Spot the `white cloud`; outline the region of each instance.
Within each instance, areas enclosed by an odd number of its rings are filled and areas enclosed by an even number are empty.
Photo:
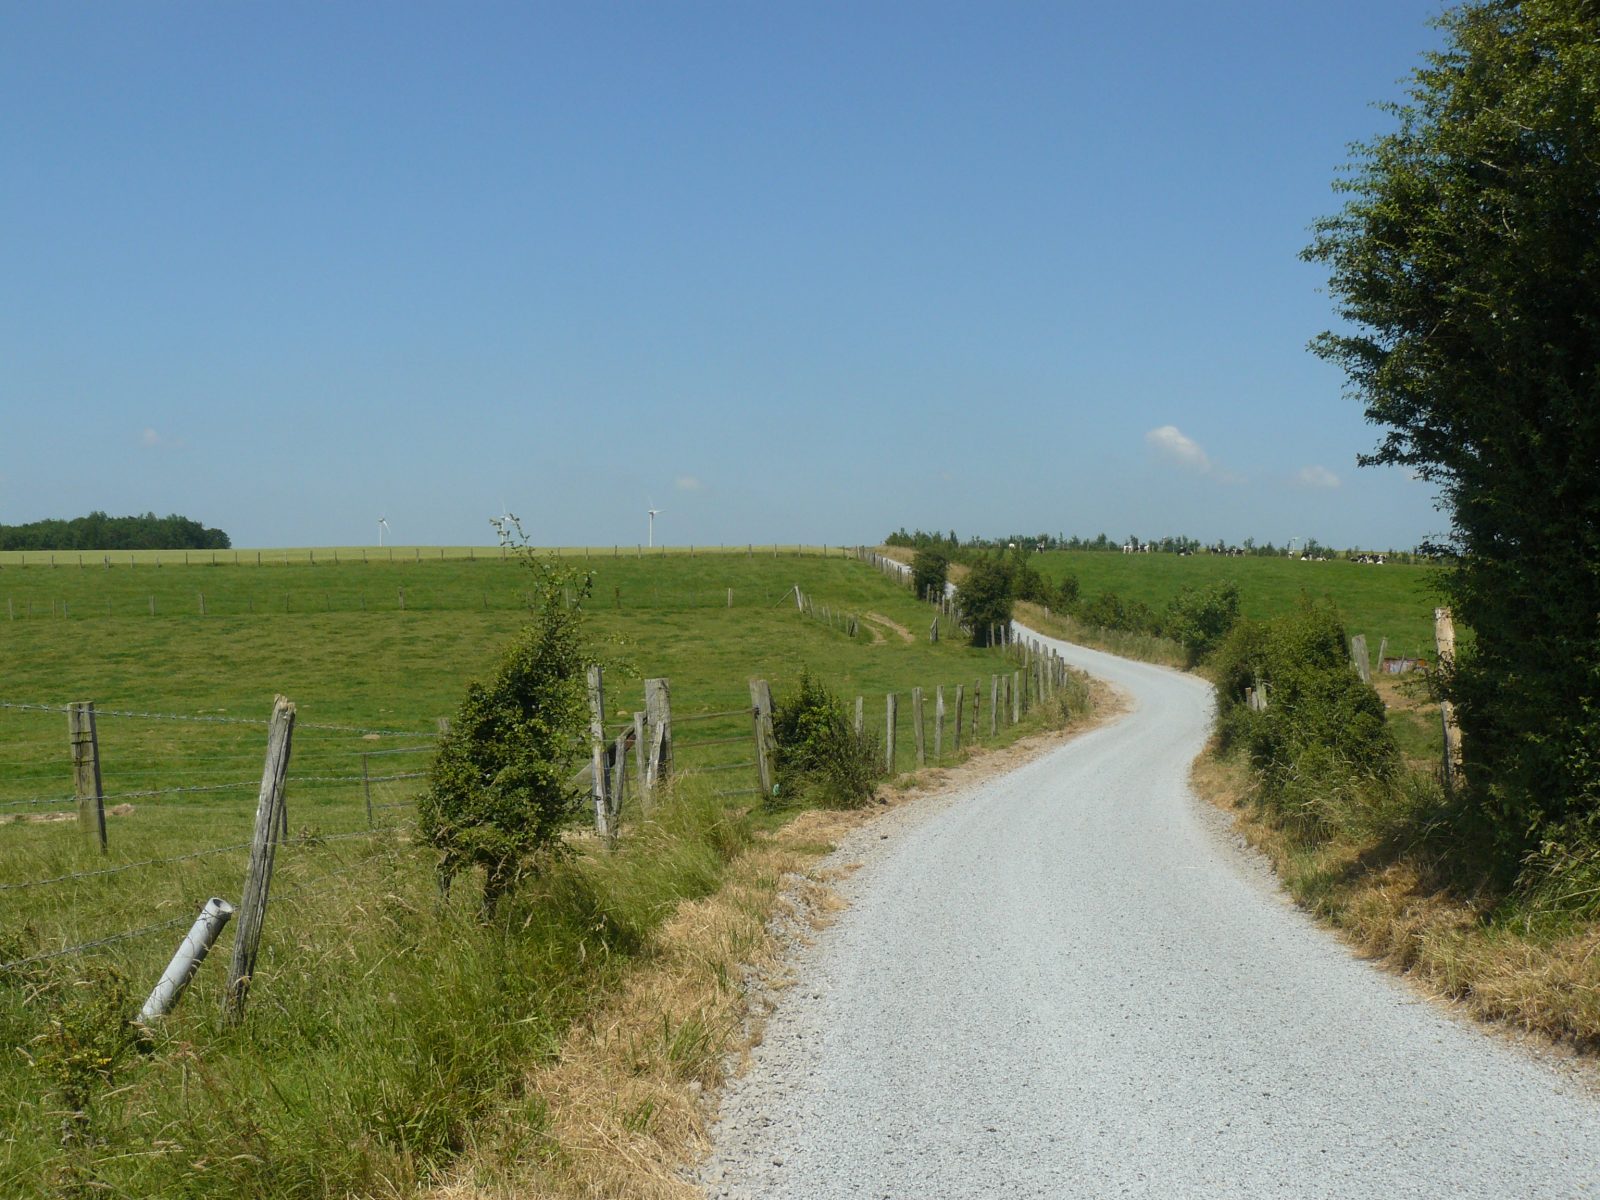
[[[1203,448],[1173,425],[1166,425],[1151,430],[1144,435],[1144,440],[1164,458],[1169,461],[1205,474],[1212,473],[1212,463]]]
[[[703,491],[705,486],[701,480],[693,476],[685,475],[676,478],[674,485],[677,490],[687,492]]]
[[[140,437],[140,444],[145,447],[154,447],[162,444],[162,439],[155,429],[146,427],[143,431]]]
[[[1320,465],[1309,465],[1301,468],[1294,478],[1300,486],[1311,488],[1326,489],[1338,488],[1341,482],[1338,476],[1328,469]]]

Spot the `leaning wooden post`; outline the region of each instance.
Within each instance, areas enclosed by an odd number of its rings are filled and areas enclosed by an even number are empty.
[[[657,789],[671,779],[673,764],[673,742],[669,679],[662,677],[645,680],[646,716],[650,742],[646,770],[648,788],[653,799]]]
[[[609,813],[607,757],[604,719],[603,670],[598,664],[587,667],[588,698],[590,707],[591,789],[597,835],[609,839],[610,833],[608,818]]]
[[[775,747],[772,742],[771,690],[766,680],[752,679],[749,683],[758,784],[764,803],[773,800],[775,786]]]
[[[94,706],[92,702],[74,702],[68,706],[69,738],[71,750],[79,827],[83,833],[96,836],[101,853],[108,853],[108,848]]]
[[[959,754],[962,740],[962,727],[965,693],[964,684],[958,684],[955,691],[953,737],[953,752]]]
[[[646,765],[646,714],[640,710],[633,714],[633,723],[631,732],[634,754],[634,774],[640,794],[641,809],[647,809],[653,800],[648,784]]]
[[[255,967],[258,948],[268,901],[277,840],[274,834],[280,823],[296,708],[286,697],[277,696],[269,727],[268,744],[258,799],[250,858],[241,901],[232,960],[222,1002],[223,1019],[231,1024],[241,1019]]]
[[[1461,768],[1462,757],[1461,734],[1451,701],[1441,698],[1440,706],[1444,740],[1442,770],[1446,794],[1453,794]],[[1454,667],[1455,637],[1452,612],[1448,607],[1435,608],[1435,632],[1437,656],[1441,672],[1448,677]]]
[[[916,766],[920,769],[926,766],[926,755],[924,721],[923,688],[914,686],[911,693]]]
[[[998,726],[1000,707],[1000,677],[997,673],[991,675],[989,730],[991,738],[998,734]]]
[[[886,773],[892,777],[896,772],[897,694],[889,693],[886,697]]]
[[[1371,684],[1370,662],[1368,656],[1367,642],[1365,634],[1355,635],[1351,638],[1350,649],[1353,664],[1363,683]]]
[[[1021,670],[1013,671],[1011,689],[1011,719],[1013,724],[1020,722],[1022,711],[1022,688],[1023,674]]]
[[[936,762],[942,761],[943,751],[944,729],[946,712],[943,686],[937,684],[935,698],[934,745],[934,757]]]
[[[611,756],[612,778],[608,786],[609,822],[610,834],[614,842],[620,832],[622,810],[625,802],[626,789],[628,732],[626,730],[618,734],[613,745]]]

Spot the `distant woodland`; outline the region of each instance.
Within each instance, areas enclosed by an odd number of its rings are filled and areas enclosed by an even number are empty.
[[[49,519],[18,525],[0,525],[0,550],[125,550],[148,549],[224,549],[232,547],[229,536],[220,529],[207,528],[197,521],[175,514],[159,517],[152,512],[139,516],[111,517],[97,510],[85,516],[71,519]]]

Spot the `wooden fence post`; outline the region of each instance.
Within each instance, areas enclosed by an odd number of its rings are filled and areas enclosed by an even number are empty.
[[[896,772],[897,695],[889,692],[886,696],[886,771],[891,778]]]
[[[975,744],[981,741],[982,732],[981,727],[981,697],[982,691],[981,678],[975,680],[972,695],[973,710],[971,728],[971,734],[972,740]]]
[[[1461,734],[1451,702],[1441,698],[1440,707],[1444,740],[1442,772],[1446,793],[1453,796],[1462,761]],[[1452,612],[1448,607],[1435,608],[1435,628],[1436,646],[1439,668],[1447,674],[1452,668],[1455,648],[1455,635]]]
[[[669,679],[662,677],[645,680],[646,718],[650,742],[646,770],[649,790],[653,801],[657,788],[670,779],[673,767],[673,742]]]
[[[604,719],[603,670],[597,663],[587,667],[588,698],[590,707],[591,789],[597,835],[603,838],[610,838],[607,758]]]
[[[929,639],[930,643],[935,644],[939,641],[939,617],[935,615],[929,629]]]
[[[1012,711],[1011,715],[1012,725],[1020,721],[1022,713],[1022,686],[1023,674],[1021,670],[1013,671],[1011,687],[1011,705]]]
[[[1000,676],[996,674],[991,674],[989,732],[991,737],[997,736],[1000,705]]]
[[[1380,644],[1377,657],[1377,665],[1380,672],[1383,670],[1383,662],[1387,655],[1387,637],[1385,636],[1380,638]]]
[[[653,799],[648,784],[646,766],[646,732],[645,713],[637,710],[633,715],[633,723],[631,732],[634,754],[634,773],[639,791],[642,811],[648,808]]]
[[[69,738],[72,758],[79,829],[85,834],[96,836],[102,855],[108,852],[102,782],[93,702],[73,702],[68,707]]]
[[[854,721],[854,732],[858,738],[864,733],[864,698],[858,695],[855,700]]]
[[[1371,685],[1371,671],[1366,638],[1364,634],[1351,637],[1350,651],[1353,664],[1363,683]]]
[[[612,777],[608,790],[610,829],[613,840],[619,835],[626,790],[628,730],[618,734],[613,745],[611,756],[611,767]]]
[[[944,728],[946,711],[943,686],[937,684],[935,698],[934,745],[934,757],[936,762],[941,761],[943,753]]]
[[[771,693],[767,680],[752,679],[749,683],[758,780],[758,787],[764,803],[770,803],[774,795],[775,783],[775,737],[772,730]]]
[[[361,756],[363,789],[368,829],[373,828],[374,822],[369,773],[369,755],[364,752]]]
[[[954,705],[953,751],[958,754],[961,748],[963,714],[965,693],[963,683],[956,685]]]
[[[916,764],[919,769],[926,766],[926,755],[924,721],[923,688],[914,686],[911,693]]]
[[[232,1024],[241,1019],[255,967],[259,943],[268,901],[277,840],[275,833],[281,822],[285,782],[291,750],[296,707],[286,697],[277,696],[269,726],[268,744],[258,799],[250,858],[240,905],[233,955],[222,1003],[223,1020]]]

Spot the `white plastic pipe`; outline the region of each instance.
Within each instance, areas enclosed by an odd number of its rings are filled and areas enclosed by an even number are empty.
[[[206,903],[141,1010],[140,1019],[147,1022],[163,1017],[170,1012],[235,910],[224,898],[212,897]]]

